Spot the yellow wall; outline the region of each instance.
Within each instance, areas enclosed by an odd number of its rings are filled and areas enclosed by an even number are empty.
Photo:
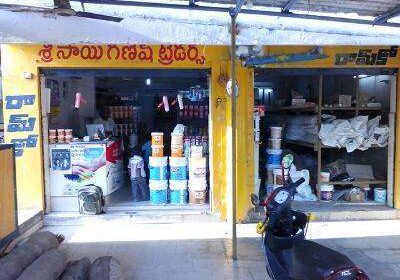
[[[24,138],[31,134],[38,135],[38,142],[36,148],[25,148],[22,156],[17,158],[17,186],[19,210],[30,209],[43,210],[44,192],[42,144],[40,119],[39,68],[189,68],[211,68],[211,93],[210,102],[212,142],[211,150],[213,155],[211,175],[214,185],[212,204],[214,211],[220,211],[223,218],[227,218],[228,192],[230,185],[230,166],[229,157],[230,145],[230,101],[225,90],[226,81],[222,78],[230,76],[229,52],[227,47],[215,46],[197,46],[197,50],[188,46],[181,47],[171,46],[152,46],[152,61],[144,59],[149,50],[146,46],[119,46],[119,57],[114,46],[80,46],[2,45],[1,50],[2,57],[3,97],[32,94],[36,97],[34,105],[26,105],[19,109],[10,110],[6,108],[6,102],[3,102],[5,126],[6,130],[11,114],[28,114],[30,118],[36,118],[36,124],[32,132],[6,132],[6,141],[9,142],[13,139]],[[253,141],[253,70],[244,68],[238,63],[237,78],[239,85],[239,94],[237,112],[237,186],[238,220],[243,222],[250,207],[249,196],[254,186]],[[291,63],[280,63],[265,66],[269,68],[313,68],[348,67],[383,67],[400,68],[400,59],[398,54],[394,57],[390,57],[390,47],[324,47],[322,51],[330,57],[314,61]],[[283,55],[310,51],[311,47],[281,47],[265,47],[265,55]],[[336,65],[337,54],[352,57],[346,64]],[[24,79],[24,72],[34,74],[33,79]],[[363,61],[368,61],[369,65],[362,64]],[[383,61],[386,65],[378,65]],[[400,160],[396,158],[396,163]]]
[[[230,175],[227,171],[227,133],[230,122],[230,106],[225,89],[225,84],[220,81],[220,75],[228,75],[228,66],[229,52],[227,47],[207,46],[197,46],[198,55],[196,60],[196,50],[188,47],[152,46],[152,61],[143,59],[145,54],[150,55],[150,49],[143,46],[119,46],[119,58],[115,46],[80,46],[2,45],[1,51],[2,55],[3,82],[4,96],[26,94],[34,94],[37,100],[33,106],[23,106],[17,113],[28,113],[30,118],[34,116],[37,120],[33,133],[40,135],[36,148],[25,148],[22,156],[17,158],[17,183],[19,210],[34,207],[43,209],[43,199],[44,195],[42,144],[39,120],[40,97],[39,90],[40,86],[38,74],[40,68],[159,68],[206,68],[211,69],[211,98],[210,102],[212,142],[212,153],[213,157],[211,175],[213,179],[213,197],[212,202],[213,210],[221,213],[224,219],[226,215],[226,203],[227,179]],[[252,126],[253,78],[252,71],[239,67],[237,78],[240,82],[240,97],[238,103],[238,142],[238,162],[239,170],[246,170],[245,175],[238,175],[238,203],[239,219],[244,220],[249,204],[247,190],[252,188],[253,180],[253,154],[248,152],[245,143],[252,142]],[[6,143],[20,136],[26,137],[29,133],[14,133],[6,132]],[[10,114],[15,114],[14,110],[4,108],[5,116],[5,127],[9,122]],[[31,80],[24,79],[24,72],[33,73],[35,77]],[[218,97],[223,101],[217,106]],[[176,59],[171,60],[169,54]],[[140,59],[140,53],[143,49],[142,55]]]

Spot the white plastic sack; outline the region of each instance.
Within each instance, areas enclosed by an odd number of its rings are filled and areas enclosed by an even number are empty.
[[[295,182],[300,179],[303,178],[306,180],[299,186],[298,186],[296,190],[297,192],[294,198],[294,200],[299,201],[316,201],[317,197],[313,194],[310,186],[309,185],[309,180],[310,178],[309,171],[305,169],[298,171],[297,172],[296,165],[292,164],[289,171],[290,176],[293,182]]]

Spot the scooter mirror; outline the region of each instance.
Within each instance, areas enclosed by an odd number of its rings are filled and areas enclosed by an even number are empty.
[[[292,164],[294,160],[293,156],[292,154],[289,154],[285,155],[282,159],[282,165],[284,169],[289,168]]]
[[[260,201],[257,195],[253,194],[251,194],[251,201],[253,205],[259,205],[260,203]]]

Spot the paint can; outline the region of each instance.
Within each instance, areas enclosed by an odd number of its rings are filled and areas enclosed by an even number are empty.
[[[332,199],[334,188],[334,186],[332,185],[324,184],[320,186],[320,197],[321,201],[331,201]]]
[[[206,179],[207,169],[207,160],[204,156],[204,158],[189,158],[189,178],[192,179]]]
[[[184,157],[171,157],[169,158],[170,172],[170,180],[186,180],[187,178],[187,159]]]
[[[163,146],[164,142],[163,144],[163,139],[164,133],[162,132],[153,132],[151,133],[152,139],[152,145],[157,146]]]
[[[281,140],[283,139],[277,138],[270,138],[268,139],[269,145],[269,149],[278,150],[282,149],[281,148]]]
[[[163,157],[164,155],[164,146],[162,145],[154,145],[150,146],[152,147],[152,156],[155,157]]]
[[[328,172],[320,172],[320,181],[324,183],[329,182],[330,180],[330,173]]]
[[[187,181],[185,180],[180,180],[174,181],[176,180],[171,180],[169,181],[170,191],[170,200],[171,204],[187,204],[188,202],[188,198]]]
[[[189,190],[189,203],[192,204],[205,204],[206,200],[207,191],[206,190],[200,191],[194,191],[190,189]]]
[[[378,203],[386,203],[386,193],[387,193],[386,189],[382,188],[374,188],[374,201]]]
[[[206,179],[194,178],[196,179],[190,179],[188,183],[188,188],[192,190],[193,191],[203,191],[207,189],[208,184]]]
[[[281,139],[282,137],[282,127],[278,127],[272,126],[270,128],[271,134],[271,138],[276,139]]]
[[[267,149],[267,164],[276,165],[280,165],[282,157],[282,150],[279,150]]]
[[[150,198],[150,203],[153,204],[157,205],[162,204],[166,204],[167,202],[167,193],[168,181],[164,180],[149,180]]]
[[[167,157],[149,157],[149,166],[150,180],[167,180],[167,169],[168,161]]]

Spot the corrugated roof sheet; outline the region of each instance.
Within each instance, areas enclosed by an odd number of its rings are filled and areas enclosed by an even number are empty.
[[[355,13],[361,16],[370,16],[375,17],[383,13],[400,5],[400,0],[324,0],[296,0],[291,7],[291,10],[331,13]],[[277,8],[283,8],[291,0],[250,0],[254,6],[259,6]],[[207,3],[231,4],[234,5],[237,0],[198,0]]]

